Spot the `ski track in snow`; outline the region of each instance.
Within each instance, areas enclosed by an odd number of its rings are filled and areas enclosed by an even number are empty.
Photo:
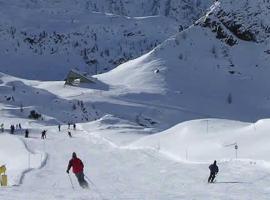
[[[140,150],[132,150],[124,148],[120,148],[100,136],[92,134],[86,134],[92,130],[75,131],[72,138],[68,138],[65,130],[59,133],[55,127],[49,129],[48,139],[44,141],[37,139],[30,139],[27,144],[31,149],[47,152],[49,156],[45,165],[38,170],[34,170],[26,174],[22,186],[16,187],[0,188],[0,195],[7,200],[22,199],[45,199],[75,199],[79,200],[90,199],[109,199],[113,200],[120,199],[143,199],[147,200],[152,199],[219,199],[256,199],[268,199],[270,188],[264,185],[270,181],[270,174],[269,169],[263,168],[259,165],[253,165],[246,161],[225,161],[220,163],[221,172],[217,178],[218,182],[210,185],[206,183],[208,175],[208,164],[196,164],[181,162],[177,162],[166,157],[156,151],[144,149]],[[86,190],[80,189],[74,176],[75,175],[71,175],[75,190],[72,190],[67,174],[65,172],[67,163],[73,151],[76,151],[81,159],[85,162],[85,173],[95,184],[98,187],[90,186],[90,190]]]

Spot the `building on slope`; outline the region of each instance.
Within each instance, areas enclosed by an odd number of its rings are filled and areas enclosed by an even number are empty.
[[[83,74],[80,72],[76,70],[72,69],[73,70],[70,70],[65,80],[65,85],[77,85],[81,83],[96,83],[96,79],[90,76]]]

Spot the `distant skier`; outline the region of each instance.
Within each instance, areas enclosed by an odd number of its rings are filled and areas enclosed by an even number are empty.
[[[74,122],[73,127],[73,129],[76,130],[76,124]]]
[[[43,130],[41,135],[41,139],[46,139],[46,130]]]
[[[68,129],[70,129],[70,127],[71,123],[69,121],[68,123]]]
[[[216,176],[219,171],[219,169],[216,163],[216,159],[214,162],[214,163],[209,166],[210,171],[210,175],[208,179],[208,183],[213,183],[214,180]]]
[[[70,131],[68,131],[68,135],[71,139],[72,136]]]
[[[62,125],[58,124],[58,129],[60,133],[61,130],[61,126]]]
[[[0,127],[1,128],[1,132],[4,132],[4,124],[2,123]]]
[[[25,131],[25,138],[28,138],[29,136],[29,130],[27,128]]]
[[[15,130],[15,126],[13,124],[12,126],[11,124],[10,129],[11,134],[14,134]]]
[[[69,162],[67,169],[67,171],[65,172],[69,173],[69,171],[71,168],[72,167],[73,172],[77,178],[79,183],[82,188],[88,188],[88,184],[86,180],[84,178],[84,171],[83,173],[84,166],[83,162],[78,158],[77,157],[76,153],[74,152],[73,151],[72,158]]]

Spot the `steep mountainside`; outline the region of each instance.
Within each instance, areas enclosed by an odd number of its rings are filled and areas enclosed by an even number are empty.
[[[179,121],[197,118],[213,117],[252,121],[269,116],[270,110],[270,87],[269,76],[270,70],[269,66],[270,56],[269,34],[270,20],[270,1],[261,0],[257,1],[239,1],[223,0],[214,4],[208,14],[199,20],[195,25],[169,39],[149,53],[137,59],[124,64],[108,73],[99,76],[100,79],[109,84],[120,84],[130,92],[122,97],[142,102],[169,107],[179,114],[169,113],[171,122],[175,123]],[[169,118],[166,113],[151,115],[145,109],[145,116],[159,122]]]
[[[86,0],[79,1],[75,0],[58,1],[52,0],[16,0],[9,2],[0,0],[0,42],[1,46],[0,57],[1,61],[0,70],[6,73],[26,78],[46,80],[63,80],[69,68],[77,68],[92,74],[96,74],[108,71],[122,63],[135,58],[151,50],[167,38],[193,23],[203,13],[205,8],[210,4],[209,1],[202,3],[199,1],[176,1],[154,0],[150,1],[142,0],[138,1]]]

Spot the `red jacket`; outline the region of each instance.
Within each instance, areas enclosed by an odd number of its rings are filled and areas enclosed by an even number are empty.
[[[82,161],[78,158],[72,158],[69,162],[68,169],[69,171],[72,166],[73,173],[76,174],[82,172],[83,172],[84,165]]]

